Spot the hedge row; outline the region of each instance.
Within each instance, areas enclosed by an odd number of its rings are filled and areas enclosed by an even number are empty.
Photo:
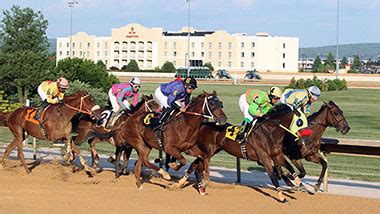
[[[326,79],[323,80],[319,79],[315,76],[311,79],[310,78],[306,79],[301,79],[303,78],[297,80],[293,77],[290,82],[288,86],[286,86],[286,88],[290,88],[305,89],[313,85],[318,87],[323,91],[330,91],[343,90],[347,90],[347,83],[345,79],[341,80],[337,79],[332,80]]]

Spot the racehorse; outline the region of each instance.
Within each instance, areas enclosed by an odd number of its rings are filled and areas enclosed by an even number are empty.
[[[299,177],[302,178],[307,174],[300,159],[304,158],[308,161],[321,164],[322,166],[322,170],[318,180],[314,187],[314,191],[318,191],[324,178],[327,168],[327,160],[325,156],[320,152],[321,138],[327,127],[335,127],[337,131],[341,132],[343,134],[349,133],[350,127],[343,114],[343,111],[332,101],[327,102],[329,103],[324,103],[318,112],[311,115],[308,119],[309,127],[313,132],[308,139],[309,143],[307,143],[303,146],[298,145],[293,143],[294,139],[292,136],[286,135],[284,142],[284,152],[289,158],[297,168],[300,172]]]
[[[227,131],[230,124],[223,126],[216,126],[211,123],[207,123],[202,126],[199,132],[197,144],[186,153],[199,158],[193,162],[183,178],[179,182],[179,186],[182,187],[192,171],[197,169],[198,174],[196,176],[200,193],[204,195],[204,190],[200,182],[199,176],[204,170],[208,175],[208,163],[213,156],[222,150],[236,157],[259,162],[264,168],[270,178],[278,193],[279,198],[277,199],[281,202],[288,202],[283,196],[277,178],[275,174],[275,170],[272,166],[272,160],[277,168],[281,166],[288,168],[283,152],[283,140],[286,130],[279,126],[289,127],[293,119],[295,113],[287,106],[282,104],[280,105],[276,105],[263,119],[261,117],[249,135],[246,143],[239,144],[233,140],[227,137],[230,133]],[[198,157],[207,156],[202,160]]]
[[[175,170],[177,170],[187,162],[181,153],[189,149],[195,144],[198,137],[198,132],[202,120],[206,117],[212,118],[219,123],[224,124],[227,118],[222,109],[223,105],[216,95],[215,91],[211,94],[204,92],[195,98],[192,99],[185,113],[179,113],[172,117],[165,123],[162,134],[163,148],[164,151],[174,157],[180,160],[180,164],[175,166],[170,166]],[[169,180],[171,179],[170,175],[164,170],[149,162],[148,156],[152,148],[160,149],[160,147],[154,131],[152,128],[144,126],[143,122],[142,122],[146,114],[134,114],[121,124],[121,128],[114,133],[115,145],[125,145],[126,142],[138,151],[138,159],[134,168],[134,172],[138,188],[142,188],[141,178],[140,177],[142,164],[147,167],[153,169],[163,176],[164,179]]]
[[[78,154],[80,162],[84,166],[87,173],[93,174],[80,154],[78,148],[74,145],[72,145],[70,136],[72,129],[71,119],[79,112],[91,115],[99,108],[88,93],[80,91],[64,98],[62,104],[52,105],[47,108],[41,117],[43,128],[40,126],[39,122],[34,119],[37,109],[29,107],[21,107],[12,112],[8,115],[7,124],[13,135],[14,139],[7,147],[2,158],[1,163],[4,164],[4,162],[8,157],[11,151],[17,146],[18,157],[27,173],[31,173],[24,160],[23,147],[22,141],[26,139],[26,133],[38,139],[48,140],[53,142],[64,141],[67,146],[67,154],[71,152],[71,146],[75,153]]]
[[[0,112],[0,126],[6,126],[6,122],[9,114],[11,113],[9,112]]]
[[[90,144],[92,160],[92,167],[98,169],[96,170],[101,171],[101,169],[99,166],[99,156],[96,150],[95,146],[98,142],[105,141],[113,145],[114,145],[114,141],[111,135],[107,135],[108,131],[103,126],[98,126],[94,120],[88,115],[83,114],[78,117],[72,120],[73,126],[73,131],[79,134],[73,137],[73,141],[77,146],[88,140],[89,145]],[[123,121],[133,114],[157,111],[160,107],[158,103],[154,100],[152,95],[142,95],[140,102],[137,103],[136,106],[131,106],[130,110],[127,109],[122,112],[113,125],[112,130],[116,130],[120,128]],[[128,162],[129,157],[132,151],[132,146],[126,146],[121,149],[124,151],[124,162],[122,170],[122,174],[127,174],[126,170]]]

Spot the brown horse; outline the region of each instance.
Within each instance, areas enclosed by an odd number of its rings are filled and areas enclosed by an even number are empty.
[[[114,145],[114,141],[111,136],[107,134],[108,130],[101,126],[98,126],[94,120],[87,114],[83,114],[72,120],[73,126],[73,131],[77,133],[77,135],[73,137],[73,141],[77,146],[88,140],[89,145],[90,144],[92,159],[92,167],[97,169],[97,171],[101,171],[101,168],[99,166],[99,156],[96,150],[95,146],[98,142],[105,141],[110,144]],[[152,95],[142,95],[141,100],[137,105],[129,110],[124,110],[115,122],[112,129],[116,130],[120,128],[123,121],[124,121],[130,116],[137,113],[150,112],[158,110],[160,107],[158,103],[154,100]],[[125,146],[122,150],[124,153],[124,162],[122,170],[122,174],[127,174],[126,170],[128,162],[129,157],[132,151],[132,146]]]
[[[7,126],[7,123],[6,123],[8,116],[10,113],[11,112],[0,112],[0,126]]]
[[[227,120],[226,116],[222,110],[222,103],[217,97],[215,91],[211,94],[204,92],[192,100],[187,109],[187,113],[178,113],[165,124],[162,136],[164,151],[174,157],[181,161],[181,165],[172,166],[176,171],[187,162],[181,153],[189,149],[195,144],[198,137],[198,132],[201,122],[205,117],[209,117],[222,124]],[[138,158],[134,170],[138,188],[141,188],[141,178],[140,177],[142,164],[147,167],[156,171],[162,175],[164,179],[170,180],[171,178],[169,174],[164,170],[149,162],[148,156],[152,148],[160,149],[157,139],[155,135],[155,131],[151,128],[144,126],[142,121],[147,114],[134,114],[121,124],[121,129],[116,130],[114,134],[114,138],[116,146],[122,146],[129,144],[138,151]]]
[[[248,137],[244,148],[243,144],[239,144],[232,140],[226,137],[228,124],[223,127],[218,126],[208,123],[202,126],[199,132],[199,136],[197,143],[187,154],[198,157],[191,165],[185,175],[179,182],[179,186],[182,187],[190,174],[193,170],[197,169],[197,172],[196,176],[200,193],[203,194],[204,189],[200,183],[199,174],[202,174],[203,170],[208,174],[208,164],[210,160],[214,155],[223,150],[236,157],[259,162],[264,168],[278,192],[280,202],[286,202],[286,199],[282,195],[282,191],[280,188],[279,183],[275,174],[275,170],[272,166],[272,160],[277,167],[282,166],[288,168],[282,151],[283,147],[283,138],[286,132],[280,125],[287,127],[291,124],[294,114],[287,105],[277,105],[273,110],[269,112],[265,119],[263,118],[259,119],[253,130]],[[202,161],[199,157],[206,156],[206,158]]]
[[[36,108],[26,107],[21,107],[10,113],[7,120],[7,124],[14,137],[13,141],[7,147],[2,158],[1,163],[4,164],[4,162],[7,158],[12,150],[17,146],[18,156],[27,173],[30,173],[30,169],[26,165],[24,158],[22,141],[27,137],[25,133],[39,139],[48,140],[53,142],[62,141],[66,143],[68,149],[68,153],[71,153],[71,139],[70,135],[72,130],[71,120],[77,112],[85,113],[90,115],[99,108],[88,93],[84,92],[76,92],[74,95],[64,97],[62,104],[51,106],[46,110],[41,118],[44,126],[44,131],[42,131],[38,122],[33,119],[36,112]],[[89,174],[91,172],[82,156],[81,156],[77,147],[73,144],[73,150],[79,155],[79,159],[81,163]]]
[[[322,170],[319,178],[316,185],[314,186],[314,190],[318,191],[324,178],[326,172],[327,166],[327,160],[324,155],[320,152],[321,138],[327,127],[335,127],[337,131],[342,132],[340,133],[345,134],[349,132],[350,128],[343,114],[343,112],[333,101],[327,102],[329,103],[324,103],[318,112],[315,113],[308,118],[309,128],[314,131],[308,140],[311,143],[308,143],[303,146],[297,145],[291,142],[294,140],[292,136],[286,135],[284,142],[284,152],[289,158],[297,168],[300,172],[299,177],[301,178],[305,176],[306,172],[300,159],[304,158],[308,161],[321,164],[322,166]]]

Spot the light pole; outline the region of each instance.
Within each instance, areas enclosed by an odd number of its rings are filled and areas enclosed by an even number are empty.
[[[337,23],[336,28],[337,26],[336,33],[336,79],[339,79],[339,0],[337,0]]]
[[[187,67],[187,76],[189,76],[190,72],[190,56],[189,52],[190,48],[190,2],[191,2],[190,0],[186,0],[188,3],[188,30],[187,41],[188,39],[187,44],[188,42],[187,47],[187,61],[186,59]]]
[[[70,39],[69,43],[70,41],[69,48],[69,56],[71,59],[72,53],[72,10],[74,6],[78,4],[78,2],[74,0],[72,0],[68,2],[68,6],[70,7]]]

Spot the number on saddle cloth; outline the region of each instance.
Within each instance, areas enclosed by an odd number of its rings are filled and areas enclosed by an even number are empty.
[[[229,127],[228,125],[225,131],[226,132],[225,137],[233,141],[236,141],[237,136],[240,130],[240,126],[238,125],[230,125]]]
[[[158,126],[160,125],[159,122],[159,115],[161,115],[155,112],[150,112],[152,113],[148,113],[143,117],[143,121],[142,121],[144,126],[147,127],[154,129]]]
[[[96,124],[100,126],[105,127],[107,124],[107,122],[111,114],[111,111],[109,110],[104,110],[101,114]]]

